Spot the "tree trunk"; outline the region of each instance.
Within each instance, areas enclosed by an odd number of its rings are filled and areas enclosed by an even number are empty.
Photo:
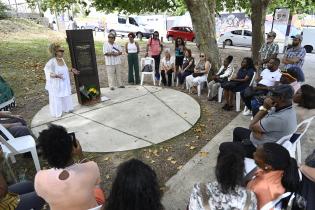
[[[197,42],[200,46],[200,51],[205,53],[212,65],[211,68],[211,72],[217,72],[221,64],[220,59],[219,52],[216,39],[215,10],[216,4],[215,0],[184,0],[190,13],[196,37]]]
[[[265,34],[265,21],[267,10],[268,5],[270,1],[271,0],[251,0],[251,7],[252,15],[251,13],[252,31],[252,57],[254,61],[254,63],[259,62],[260,57],[259,55],[259,51],[261,47],[264,42]]]

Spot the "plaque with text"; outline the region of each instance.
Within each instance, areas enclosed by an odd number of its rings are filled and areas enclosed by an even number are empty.
[[[94,104],[100,102],[100,89],[98,73],[96,60],[96,56],[93,36],[93,32],[90,28],[89,30],[68,30],[66,31],[70,54],[71,58],[72,66],[73,67],[80,71],[80,74],[74,76],[76,89],[79,103],[83,105],[89,105]]]

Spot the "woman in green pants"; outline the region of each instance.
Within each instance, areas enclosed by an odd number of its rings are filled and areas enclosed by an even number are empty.
[[[140,84],[139,67],[138,54],[140,50],[139,45],[138,43],[134,41],[135,35],[134,33],[130,33],[128,34],[129,42],[127,42],[125,46],[126,52],[128,55],[128,70],[129,68],[128,75],[128,83],[131,84]]]

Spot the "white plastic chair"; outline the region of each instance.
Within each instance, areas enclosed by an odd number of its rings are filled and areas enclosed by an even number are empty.
[[[102,205],[100,205],[98,206],[93,208],[87,209],[90,210],[101,210],[102,209]]]
[[[206,81],[199,84],[198,83],[197,89],[197,93],[199,97],[201,95],[201,91],[204,85],[205,82],[206,84],[208,89],[209,89],[208,82],[208,81],[207,79]],[[208,80],[208,75],[207,73],[206,77]]]
[[[263,206],[260,210],[269,210],[273,208],[275,210],[281,210],[281,206],[282,206],[280,201],[284,198],[285,198],[291,195],[293,193],[289,192],[287,192],[281,195],[277,198],[274,200],[269,202]]]
[[[236,92],[236,111],[239,112],[240,110],[240,103],[241,99],[240,92]],[[256,72],[254,72],[254,74],[249,85],[249,87],[253,85],[253,83],[255,80]]]
[[[146,58],[141,58],[141,63],[140,61],[141,67],[141,71],[142,71],[144,66],[146,62],[150,62],[152,65],[152,72],[141,72],[141,85],[143,85],[144,77],[144,75],[151,75],[152,77],[153,83],[155,86],[155,62],[153,58],[149,57],[144,57]]]
[[[313,116],[301,122],[297,127],[297,131],[299,131],[299,129],[303,129],[302,133],[300,133],[294,132],[294,133],[281,138],[277,143],[280,144],[286,148],[289,152],[291,157],[295,158],[296,159],[298,164],[301,164],[301,140],[307,131],[312,121],[315,117],[315,116]],[[298,138],[292,143],[290,140],[291,138],[294,134],[299,134]]]
[[[35,165],[36,170],[39,171],[40,169],[40,165],[36,149],[36,146],[35,141],[31,135],[30,135],[14,138],[9,131],[0,124],[0,129],[5,136],[8,140],[7,142],[0,134],[0,140],[3,150],[6,159],[10,158],[12,162],[13,163],[17,162],[14,156],[18,154],[22,154],[30,151]]]

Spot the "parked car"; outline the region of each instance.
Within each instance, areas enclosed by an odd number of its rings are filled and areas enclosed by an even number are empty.
[[[154,29],[145,27],[146,26],[140,25],[139,25],[135,18],[127,16],[124,16],[112,14],[108,15],[106,19],[107,23],[106,28],[107,32],[114,32],[119,36],[123,37],[128,35],[129,32],[133,32],[138,38],[147,37],[145,38],[150,38],[154,31]]]
[[[304,28],[303,29],[303,33],[302,31],[303,36],[302,47],[303,45],[307,53],[311,53],[314,50],[315,46],[315,27],[306,27]]]
[[[104,26],[100,25],[102,24],[92,23],[88,23],[80,24],[79,22],[78,27],[78,29],[92,29],[94,31],[103,31],[105,30]]]
[[[251,46],[252,44],[252,31],[249,30],[240,29],[236,30],[230,31],[220,35],[220,37],[218,41],[220,43],[225,43],[225,45],[229,45],[230,46],[234,45],[241,46]]]
[[[171,28],[167,31],[167,38],[170,42],[171,41],[179,37],[183,39],[185,41],[189,41],[194,42],[195,40],[195,34],[192,29],[193,28],[187,27],[176,26]]]

